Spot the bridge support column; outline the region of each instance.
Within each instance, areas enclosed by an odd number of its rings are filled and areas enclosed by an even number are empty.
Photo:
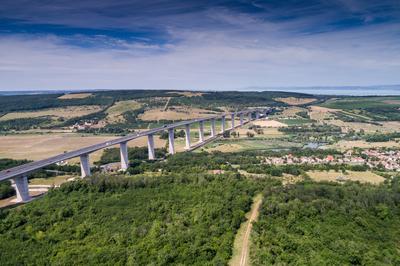
[[[240,126],[243,126],[243,113],[241,113],[240,116]]]
[[[16,191],[16,195],[17,197],[16,202],[26,202],[30,200],[31,198],[29,194],[28,179],[26,175],[18,177],[16,177],[12,179],[13,184]]]
[[[169,154],[175,154],[174,141],[174,128],[170,128],[169,130],[168,128],[168,132],[169,148]]]
[[[190,124],[186,124],[185,127],[185,140],[186,142],[185,149],[188,149],[186,150],[190,149],[191,145],[190,140]]]
[[[215,120],[213,117],[211,120],[211,137],[215,137],[216,135],[216,133]]]
[[[268,111],[266,109],[264,112],[264,116],[267,120]]]
[[[259,111],[256,111],[256,118],[257,120],[260,119],[260,115]]]
[[[204,121],[200,121],[199,124],[199,142],[204,142]]]
[[[121,169],[123,170],[127,170],[129,166],[128,153],[128,151],[127,142],[123,142],[121,143],[120,144],[120,149],[121,165]]]
[[[224,133],[225,131],[225,116],[222,116],[221,119],[221,133]]]
[[[89,154],[84,154],[80,156],[81,173],[81,177],[83,178],[91,175],[90,165],[89,158]]]
[[[235,113],[232,113],[231,116],[231,129],[234,129],[235,125]]]
[[[249,122],[252,121],[252,113],[251,111],[248,115]]]
[[[154,140],[154,138],[153,134],[149,134],[148,137],[148,159],[150,160],[154,160],[155,158]]]

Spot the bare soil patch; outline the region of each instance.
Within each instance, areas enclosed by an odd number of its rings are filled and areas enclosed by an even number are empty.
[[[276,98],[273,100],[283,102],[290,105],[302,105],[306,104],[311,103],[317,100],[318,99],[312,98],[301,98],[291,97],[288,97],[284,98]]]
[[[93,95],[92,93],[72,93],[68,94],[65,94],[57,98],[60,99],[81,99],[89,97]]]

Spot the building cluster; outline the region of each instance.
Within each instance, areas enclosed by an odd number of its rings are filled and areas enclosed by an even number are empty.
[[[361,165],[366,165],[372,168],[377,167],[382,167],[387,170],[394,171],[400,171],[400,151],[390,150],[389,151],[381,150],[368,149],[361,152],[361,154],[354,154],[351,150],[347,152],[343,155],[328,155],[322,158],[317,156],[294,156],[290,154],[280,157],[268,157],[264,158],[263,163],[268,164],[280,165],[289,164],[338,164]]]
[[[74,131],[80,131],[89,129],[93,128],[97,128],[104,127],[105,125],[103,121],[99,121],[91,120],[90,121],[78,122],[71,126],[70,129]]]

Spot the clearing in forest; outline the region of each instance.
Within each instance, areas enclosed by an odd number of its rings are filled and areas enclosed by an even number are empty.
[[[196,97],[204,95],[206,93],[201,92],[197,92],[183,91],[180,91],[176,92],[167,92],[170,94],[176,94],[181,95],[187,97]]]
[[[69,94],[65,94],[57,98],[60,99],[83,99],[89,97],[93,95],[92,93],[73,93]]]
[[[358,172],[360,171],[346,171],[346,173],[338,172],[336,172],[332,170],[328,171],[308,171],[307,173],[310,177],[312,179],[316,181],[329,181],[333,182],[354,181],[358,181],[363,183],[367,183],[378,184],[383,182],[384,178],[381,176],[374,173],[370,171]]]
[[[289,105],[302,105],[306,104],[311,103],[317,100],[318,99],[312,98],[301,98],[291,97],[288,97],[284,98],[276,98],[273,100],[283,102]]]

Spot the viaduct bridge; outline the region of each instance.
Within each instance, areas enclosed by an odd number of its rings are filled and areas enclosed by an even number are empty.
[[[94,152],[111,146],[120,145],[121,170],[125,170],[129,167],[128,152],[128,148],[127,143],[132,140],[142,137],[147,137],[148,151],[148,160],[155,160],[154,138],[154,134],[164,131],[168,131],[168,140],[169,145],[168,150],[169,154],[175,154],[174,137],[174,132],[175,128],[180,128],[184,127],[186,144],[185,151],[191,151],[215,139],[226,131],[230,131],[247,123],[267,116],[271,109],[265,108],[263,109],[256,109],[227,113],[209,117],[183,121],[157,128],[129,135],[115,139],[58,155],[42,160],[29,163],[23,165],[0,171],[0,181],[8,180],[12,181],[16,190],[17,198],[17,202],[26,202],[32,200],[29,194],[28,181],[28,175],[47,166],[76,157],[80,157],[81,175],[82,178],[91,175],[89,159],[90,154]],[[190,126],[195,123],[199,123],[199,141],[195,144],[191,145],[190,132]],[[204,135],[204,124],[207,120],[211,122],[210,137],[206,139]],[[219,119],[221,123],[221,131],[216,133],[216,122]],[[230,127],[226,129],[226,118],[230,119]],[[235,125],[235,118],[239,116],[239,124]]]

